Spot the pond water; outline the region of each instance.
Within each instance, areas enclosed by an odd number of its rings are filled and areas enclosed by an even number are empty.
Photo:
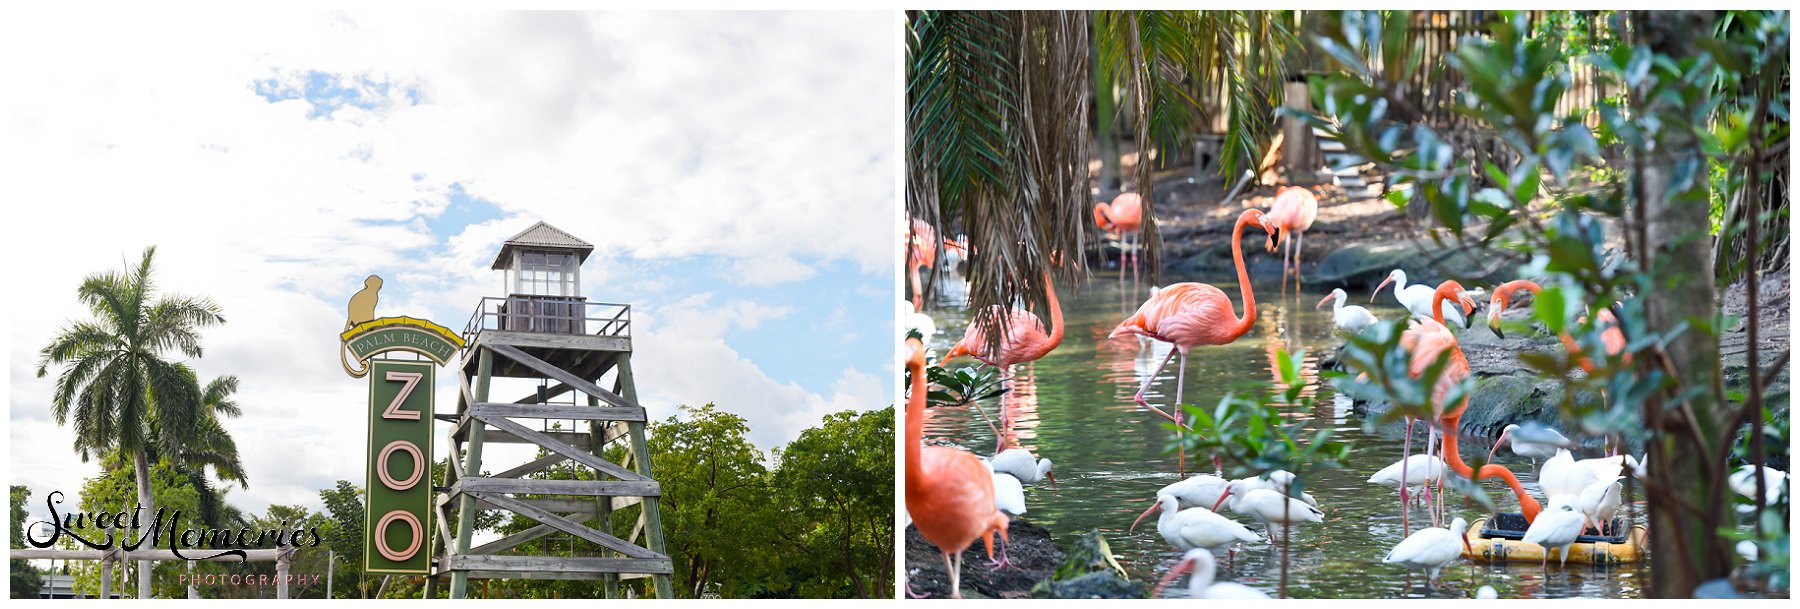
[[[1211,406],[1229,392],[1264,392],[1277,382],[1275,350],[1303,351],[1304,390],[1317,398],[1311,410],[1294,407],[1284,414],[1315,428],[1331,428],[1338,439],[1355,443],[1345,469],[1312,473],[1305,485],[1327,514],[1325,523],[1303,525],[1292,538],[1288,595],[1304,598],[1472,597],[1481,585],[1493,586],[1502,598],[1639,598],[1644,574],[1638,565],[1617,566],[1510,564],[1453,563],[1436,589],[1425,586],[1424,575],[1379,562],[1403,536],[1396,493],[1366,481],[1371,474],[1401,458],[1403,426],[1393,425],[1365,434],[1361,418],[1317,376],[1319,357],[1338,344],[1331,330],[1330,306],[1314,310],[1324,291],[1281,295],[1277,278],[1265,285],[1256,284],[1259,314],[1254,330],[1230,345],[1195,348],[1186,373],[1185,402]],[[1158,488],[1180,479],[1174,455],[1161,452],[1169,439],[1159,416],[1138,406],[1131,397],[1171,348],[1165,343],[1144,344],[1132,337],[1108,340],[1108,333],[1148,296],[1147,287],[1121,287],[1115,274],[1098,274],[1078,291],[1060,287],[1067,331],[1061,346],[1041,360],[1014,368],[1015,390],[1004,399],[1013,422],[1013,444],[1054,460],[1059,485],[1027,487],[1028,520],[1048,528],[1065,547],[1090,529],[1100,529],[1132,579],[1155,583],[1180,557],[1156,532],[1154,515],[1128,533],[1132,520],[1148,506]],[[996,438],[982,417],[969,408],[927,409],[925,436],[990,455]],[[1280,573],[1280,549],[1265,541],[1241,545],[1229,564],[1221,555],[1219,579],[1247,584],[1275,596]],[[930,346],[940,356],[961,336],[969,312],[953,305],[931,311],[941,331]],[[1152,384],[1146,400],[1163,408],[1174,400],[1177,358]],[[1394,319],[1402,312],[1389,297],[1369,306],[1367,293],[1350,293],[1351,303],[1370,307],[1381,319]],[[1494,460],[1516,471],[1536,495],[1530,463],[1502,449]],[[1164,277],[1166,281],[1205,281],[1223,289],[1241,307],[1236,279]],[[1483,481],[1504,510],[1517,511],[1516,503],[1501,484]],[[1482,439],[1463,438],[1464,458],[1472,461],[1490,447]],[[1487,513],[1478,506],[1453,505],[1450,512],[1472,520]],[[1212,469],[1207,457],[1188,456],[1189,475]],[[1412,526],[1430,526],[1427,513],[1415,508]],[[1185,596],[1185,579],[1168,587],[1168,596]],[[979,364],[966,358],[950,363],[952,368]],[[1221,511],[1248,526],[1248,518]],[[1413,449],[1419,452],[1423,436],[1419,431]],[[993,399],[982,405],[993,414]]]

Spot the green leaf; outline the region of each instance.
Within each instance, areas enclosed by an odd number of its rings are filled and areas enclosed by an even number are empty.
[[[1543,323],[1553,334],[1561,334],[1564,330],[1566,318],[1565,297],[1560,286],[1548,286],[1536,295],[1532,308],[1537,319]]]

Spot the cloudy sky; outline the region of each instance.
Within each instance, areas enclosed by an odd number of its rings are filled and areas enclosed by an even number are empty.
[[[5,224],[9,301],[10,482],[32,486],[35,514],[49,489],[73,495],[98,466],[81,463],[48,411],[52,380],[35,378],[37,353],[62,322],[87,316],[73,295],[84,275],[120,268],[155,244],[159,286],[166,292],[210,296],[229,322],[206,333],[206,357],[192,363],[203,377],[238,374],[245,416],[227,423],[243,451],[251,485],[230,495],[245,510],[259,513],[270,503],[318,505],[317,490],[363,474],[365,385],[342,374],[335,352],[347,301],[370,272],[386,277],[378,314],[425,316],[460,330],[481,296],[501,295],[502,279],[488,267],[502,240],[542,219],[598,246],[581,280],[589,299],[634,304],[634,365],[643,404],[660,420],[682,405],[712,401],[749,419],[758,446],[777,448],[830,412],[890,404],[895,210],[895,27],[891,12],[866,14],[457,14],[453,13],[232,15],[201,20],[163,13],[43,15],[0,22],[0,79],[10,91],[0,102],[0,151],[8,170]],[[451,411],[454,373],[440,374],[438,410]]]

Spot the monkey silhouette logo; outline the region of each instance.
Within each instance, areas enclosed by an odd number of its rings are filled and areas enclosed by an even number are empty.
[[[371,275],[365,280],[363,289],[354,294],[348,304],[347,319],[344,330],[348,330],[356,325],[373,320],[375,316],[375,311],[383,281],[379,276]],[[355,378],[363,378],[368,371],[366,366],[359,368],[352,365],[348,356],[348,345],[341,348],[340,357],[345,371]]]

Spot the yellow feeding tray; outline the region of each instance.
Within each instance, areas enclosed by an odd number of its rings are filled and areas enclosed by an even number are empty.
[[[1524,518],[1518,514],[1500,514],[1499,520],[1504,529],[1489,528],[1489,518],[1481,518],[1472,523],[1465,534],[1469,547],[1463,555],[1472,560],[1488,562],[1544,562],[1547,553],[1550,560],[1557,560],[1561,555],[1560,551],[1547,549],[1539,544],[1522,542]],[[1648,530],[1642,526],[1632,526],[1629,535],[1611,536],[1583,535],[1569,549],[1568,562],[1575,564],[1619,564],[1636,562],[1642,558]]]

